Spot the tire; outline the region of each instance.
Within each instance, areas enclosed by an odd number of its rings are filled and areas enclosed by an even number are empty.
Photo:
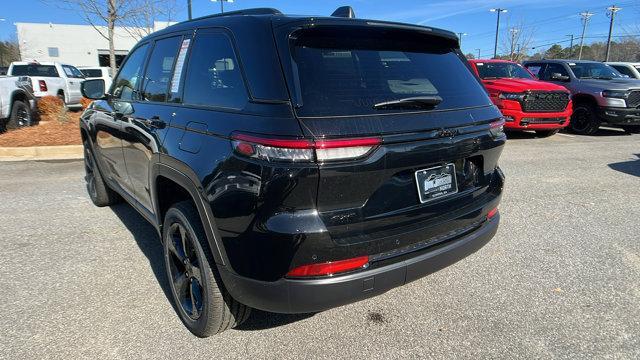
[[[251,308],[234,300],[224,287],[215,267],[215,263],[209,249],[204,231],[197,210],[190,201],[183,201],[174,205],[168,210],[164,220],[163,231],[163,245],[166,270],[176,310],[180,318],[189,331],[199,337],[208,337],[239,325],[245,321],[251,312]]]
[[[586,103],[582,103],[575,106],[571,117],[570,126],[572,132],[577,134],[584,135],[591,135],[595,134],[598,130],[600,126],[601,121],[598,117],[596,113],[595,108],[591,105]]]
[[[68,108],[66,102],[65,98],[64,93],[58,93],[57,97],[61,100],[63,105],[63,109],[67,109]]]
[[[113,205],[121,201],[121,197],[106,184],[96,164],[95,158],[87,141],[83,141],[84,151],[85,181],[90,198],[94,205],[101,207]]]
[[[31,126],[33,122],[33,118],[28,104],[22,101],[17,100],[13,103],[9,120],[6,125],[6,129],[10,130],[28,126]]]
[[[537,130],[535,131],[537,136],[543,138],[549,137],[559,132],[558,128],[553,130]]]
[[[626,125],[628,126],[622,126],[622,129],[626,132],[630,134],[636,134],[640,133],[640,125],[636,126],[632,126]]]

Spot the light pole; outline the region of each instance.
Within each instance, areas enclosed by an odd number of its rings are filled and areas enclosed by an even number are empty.
[[[467,33],[461,32],[456,34],[458,34],[460,48],[462,48],[462,37],[467,35]]]
[[[506,10],[508,9],[498,8],[493,8],[489,10],[492,12],[496,12],[497,14],[496,31],[495,35],[494,54],[494,58],[498,57],[497,56],[497,54],[498,38],[499,32],[500,14],[508,11]]]
[[[187,0],[188,12],[188,19],[191,20],[192,18],[192,0]]]
[[[611,40],[615,15],[621,8],[617,7],[614,5],[606,9],[609,11],[610,20],[610,24],[607,43],[605,59],[605,62],[610,60],[609,59],[611,44]]]
[[[479,48],[474,49],[477,50],[478,55],[478,59],[480,59],[481,53],[481,49]]]
[[[213,2],[220,2],[221,12],[222,13],[224,13],[224,2],[232,3],[235,1],[233,0],[210,0]]]
[[[568,58],[571,58],[573,54],[573,51],[574,35],[572,34],[565,35],[569,37],[570,37],[570,41],[569,54]]]
[[[588,12],[581,12],[580,15],[582,19],[583,25],[582,33],[581,37],[578,60],[580,60],[581,59],[584,40],[584,38],[588,22],[589,22],[590,17],[594,15],[594,13]]]

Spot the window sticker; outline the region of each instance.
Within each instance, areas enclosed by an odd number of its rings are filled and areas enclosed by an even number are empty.
[[[175,94],[178,92],[182,73],[187,52],[191,39],[184,39],[181,46],[176,63],[172,80],[171,85],[171,93]]]

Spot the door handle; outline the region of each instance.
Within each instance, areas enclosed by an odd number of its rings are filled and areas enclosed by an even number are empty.
[[[143,122],[146,126],[155,128],[162,129],[166,127],[166,123],[162,120],[161,120],[159,116],[151,116],[153,117],[144,120]]]

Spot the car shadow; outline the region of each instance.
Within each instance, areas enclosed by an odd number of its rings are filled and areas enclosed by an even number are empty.
[[[608,164],[609,167],[614,170],[631,175],[638,177],[640,177],[640,154],[634,154],[638,159],[621,162]]]
[[[110,208],[126,227],[133,236],[138,246],[148,260],[152,271],[164,293],[165,296],[174,309],[174,311],[178,311],[174,302],[170,287],[169,280],[166,275],[162,243],[154,227],[148,222],[133,208],[129,204],[123,203],[111,206]],[[281,314],[271,313],[253,309],[251,314],[247,320],[241,325],[235,328],[236,330],[249,331],[262,330],[276,327],[288,324],[309,318],[315,313],[305,314]]]
[[[629,136],[630,134],[619,128],[605,127],[600,127],[596,133],[591,135],[584,135],[587,136],[597,137],[616,136]],[[580,135],[575,135],[578,136],[582,136]]]

